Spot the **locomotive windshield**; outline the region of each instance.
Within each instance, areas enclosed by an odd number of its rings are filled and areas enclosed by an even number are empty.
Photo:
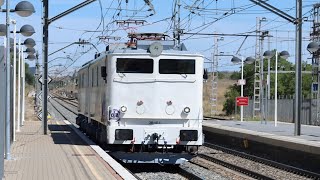
[[[161,59],[159,62],[159,73],[162,74],[195,74],[195,60],[191,60],[175,59]]]
[[[128,58],[118,58],[117,61],[116,65],[117,69],[117,73],[153,73],[153,63],[154,63],[153,59],[146,59]]]

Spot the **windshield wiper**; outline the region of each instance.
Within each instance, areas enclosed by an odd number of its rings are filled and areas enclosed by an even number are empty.
[[[187,74],[180,74],[182,77],[187,78]]]

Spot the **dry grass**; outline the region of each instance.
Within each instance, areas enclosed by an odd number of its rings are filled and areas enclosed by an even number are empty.
[[[210,94],[212,93],[212,76],[210,76],[206,83],[205,81],[204,83],[203,102],[204,114],[205,116],[224,115],[226,114],[222,111],[224,102],[225,102],[225,98],[224,96],[229,86],[234,84],[235,82],[235,80],[230,80],[228,74],[225,78],[221,79],[218,80],[218,84],[217,101],[218,106],[217,107],[217,113],[215,114],[211,114],[211,113]]]
[[[39,121],[38,117],[37,119],[37,114],[35,114],[34,107],[34,101],[33,97],[26,97],[25,102],[25,120],[28,121]]]
[[[34,91],[34,88],[32,86],[28,85],[26,86],[25,95],[25,121],[39,121],[38,117],[37,119],[37,114],[35,113],[34,106],[34,98],[29,95]]]

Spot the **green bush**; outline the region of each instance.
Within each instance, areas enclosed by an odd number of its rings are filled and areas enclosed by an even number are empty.
[[[225,96],[226,100],[223,106],[223,111],[227,112],[226,113],[226,115],[231,115],[235,113],[235,101],[236,97],[240,96],[238,89],[237,91],[238,87],[236,86],[230,86],[228,91],[226,92],[224,96]]]

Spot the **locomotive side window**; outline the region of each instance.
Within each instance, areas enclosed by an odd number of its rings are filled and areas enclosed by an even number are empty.
[[[153,72],[153,66],[154,62],[153,59],[143,59],[125,58],[118,58],[116,63],[117,73],[148,73],[152,74]]]
[[[159,73],[162,74],[195,74],[195,60],[174,59],[173,59],[160,59],[159,64]]]

